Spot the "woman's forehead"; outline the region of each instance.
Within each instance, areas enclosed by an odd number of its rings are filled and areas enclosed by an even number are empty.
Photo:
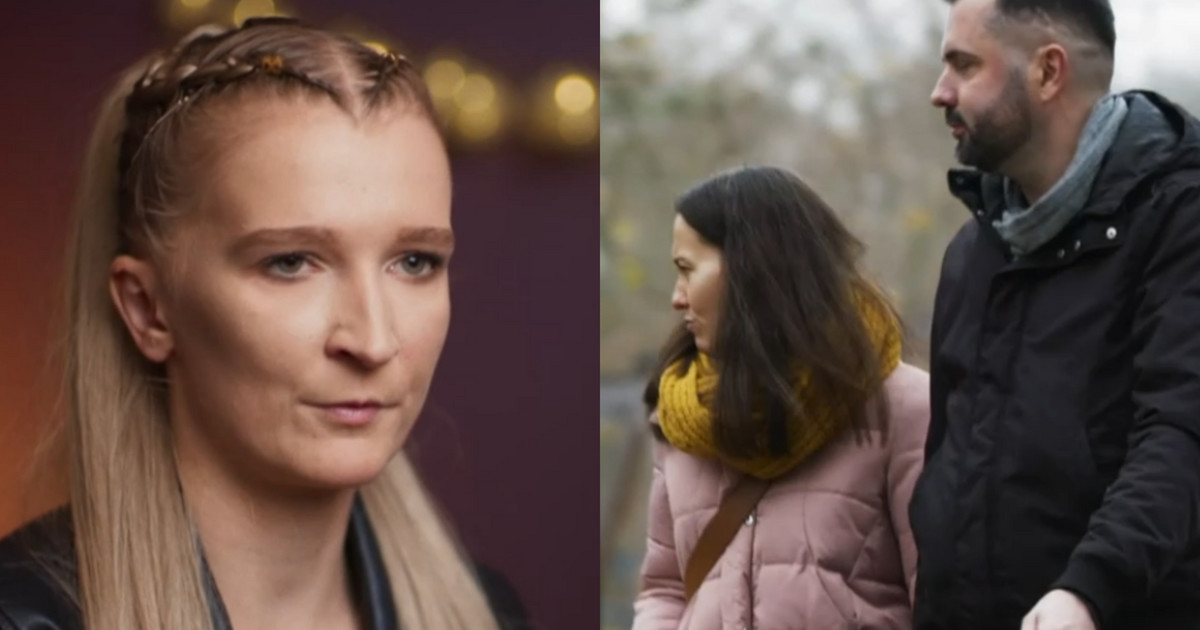
[[[279,116],[258,115],[215,154],[211,164],[199,170],[201,179],[196,190],[207,210],[217,213],[207,219],[247,223],[256,228],[277,226],[282,223],[324,222],[355,218],[358,213],[374,213],[374,220],[386,219],[394,213],[411,214],[430,223],[448,222],[450,195],[450,173],[446,154],[436,130],[428,120],[417,115],[384,116],[370,120],[356,120],[334,106],[315,107],[311,104],[279,110]]]

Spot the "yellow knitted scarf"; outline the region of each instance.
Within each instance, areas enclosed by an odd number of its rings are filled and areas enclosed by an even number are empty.
[[[710,357],[700,352],[681,375],[679,369],[683,359],[666,368],[660,381],[659,420],[664,436],[675,448],[699,457],[721,461],[746,474],[765,480],[773,479],[790,471],[831,440],[846,423],[846,411],[822,400],[820,392],[811,391],[807,375],[801,370],[796,380],[796,396],[803,402],[806,418],[790,417],[786,425],[790,443],[788,453],[782,457],[735,458],[722,453],[715,443],[712,412],[719,373]],[[901,350],[901,336],[898,323],[892,315],[875,300],[859,300],[861,315],[871,337],[880,353],[882,374],[886,376],[899,364]],[[765,426],[762,440],[766,441]]]

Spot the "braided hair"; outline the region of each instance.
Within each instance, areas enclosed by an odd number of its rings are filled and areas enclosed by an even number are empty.
[[[128,251],[145,235],[153,239],[155,217],[165,204],[172,162],[179,151],[172,150],[183,134],[191,111],[230,93],[251,88],[272,89],[282,94],[300,92],[326,98],[353,115],[363,115],[399,100],[415,106],[416,110],[433,122],[437,119],[432,101],[417,69],[406,57],[390,51],[382,53],[351,38],[307,27],[295,18],[267,17],[249,19],[239,28],[199,27],[172,49],[152,56],[124,102],[125,127],[120,138],[118,161],[118,205],[122,227],[122,251]]]

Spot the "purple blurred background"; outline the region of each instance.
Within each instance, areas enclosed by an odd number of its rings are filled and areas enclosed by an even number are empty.
[[[455,156],[455,223],[459,244],[452,283],[455,315],[429,407],[414,436],[416,458],[472,553],[509,575],[541,629],[596,627],[598,616],[596,457],[593,401],[597,374],[595,254],[598,198],[598,156],[595,147],[575,155],[545,156],[510,143],[491,150],[458,152]],[[49,2],[5,2],[0,8],[0,59],[5,59],[0,116],[0,341],[0,534],[62,499],[52,488],[27,488],[20,475],[39,430],[52,416],[53,376],[46,368],[68,213],[87,136],[97,102],[117,71],[151,48],[168,41],[152,0],[60,0]],[[416,54],[451,44],[517,82],[534,78],[546,65],[569,64],[598,75],[598,4],[579,1],[533,0],[519,3],[470,0],[412,3],[377,0],[309,1],[290,4],[305,20],[322,25],[349,15],[396,38]]]

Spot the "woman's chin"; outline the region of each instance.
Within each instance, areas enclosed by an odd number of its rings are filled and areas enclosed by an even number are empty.
[[[299,460],[293,460],[287,467],[296,484],[311,488],[328,490],[355,489],[370,483],[382,474],[388,463],[395,454],[395,450],[380,448],[380,444],[368,444],[354,445],[338,444],[311,454]]]

